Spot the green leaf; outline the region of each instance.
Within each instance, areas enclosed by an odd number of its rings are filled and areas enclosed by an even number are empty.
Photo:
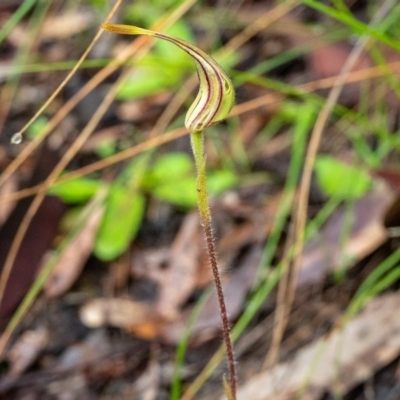
[[[130,243],[136,235],[140,227],[143,218],[145,207],[145,197],[137,192],[133,198],[130,192],[121,188],[115,189],[110,192],[108,199],[106,211],[99,229],[94,248],[94,254],[100,259],[104,261],[109,261],[114,259],[120,255],[126,250]]]
[[[318,184],[322,190],[327,196],[339,198],[345,200],[350,200],[359,198],[365,195],[371,188],[372,180],[368,173],[358,168],[343,163],[330,156],[319,156],[316,161],[315,168]]]
[[[213,195],[217,195],[231,188],[236,186],[238,183],[238,178],[236,174],[232,171],[228,170],[220,170],[209,174],[207,184],[209,192]]]
[[[194,175],[185,177],[170,179],[163,184],[161,183],[153,188],[152,193],[159,199],[184,208],[191,208],[195,207],[197,203],[196,188],[196,179]],[[208,183],[208,188],[211,195],[217,195],[236,185],[237,183],[237,177],[232,171],[217,171],[209,174]]]
[[[174,8],[180,4],[181,4],[181,0],[154,0],[150,1],[146,0],[138,0],[126,3],[126,7],[124,9],[123,18],[126,23],[137,24],[139,23],[148,26],[152,25],[166,12],[170,12],[172,8]]]
[[[115,140],[116,139],[107,140],[109,139],[101,141],[95,149],[96,154],[101,158],[105,158],[109,157],[113,155],[117,152],[117,144]]]
[[[185,63],[188,59],[187,55],[184,51],[173,44],[166,41],[157,41],[155,44],[155,48],[158,54],[166,59],[171,61],[177,64]],[[193,42],[194,38],[191,32],[184,20],[178,20],[177,22],[168,29],[167,29],[165,33],[171,36],[175,36],[180,38],[188,42]]]
[[[196,192],[196,179],[193,175],[192,177],[188,177],[179,179],[174,181],[170,181],[164,184],[161,184],[157,186],[152,190],[152,194],[160,200],[165,201],[174,205],[186,208],[191,208],[195,207],[197,203]]]
[[[91,0],[91,3],[93,7],[99,11],[105,12],[109,6],[107,0]]]
[[[34,139],[37,137],[41,136],[48,122],[47,118],[43,116],[39,116],[36,121],[32,123],[26,134],[29,139]]]
[[[191,157],[185,153],[176,152],[174,153],[170,153],[159,157],[154,164],[153,168],[146,175],[145,181],[144,183],[146,187],[150,189],[154,186],[162,185],[168,181],[179,179],[190,174],[194,175],[193,163]]]
[[[145,198],[140,192],[140,187],[143,177],[144,170],[147,166],[147,157],[143,156],[135,159],[131,164],[127,166],[110,188],[106,203],[106,210],[98,232],[94,248],[94,254],[100,259],[104,261],[109,261],[114,259],[124,252],[135,237],[140,227],[143,217],[145,209]]]
[[[146,172],[143,182],[143,187],[160,200],[165,201],[180,207],[188,208],[192,208],[196,206],[196,179],[192,159],[188,154],[177,152],[175,153],[170,153],[158,158],[151,171]],[[232,171],[226,170],[222,170],[209,173],[208,187],[211,194],[216,195],[237,184],[237,177]]]
[[[86,178],[80,178],[62,183],[56,184],[50,188],[48,193],[56,196],[66,203],[71,204],[84,202],[92,198],[102,184],[99,180],[97,180]]]
[[[196,205],[196,186],[195,173],[192,160],[188,154],[179,152],[175,152],[164,155],[158,158],[155,162],[152,169],[146,173],[143,182],[143,187],[160,200],[165,201],[180,207],[191,208]]]
[[[144,68],[137,67],[130,76],[119,89],[116,97],[121,100],[130,100],[149,96],[162,90],[173,86],[176,81],[176,77],[170,75],[170,69],[166,68],[161,69],[157,68],[153,69],[148,67]]]
[[[121,100],[131,100],[148,96],[173,87],[181,80],[183,75],[186,70],[191,68],[190,59],[184,51],[171,43],[163,41],[156,41],[155,46],[155,53],[146,55],[139,65],[137,66],[128,79],[120,88],[116,97]],[[181,37],[187,40],[194,40],[189,29],[184,21],[177,21],[167,32]],[[161,64],[164,68],[159,68]]]

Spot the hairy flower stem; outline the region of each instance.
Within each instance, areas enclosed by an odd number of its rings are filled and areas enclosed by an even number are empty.
[[[190,136],[197,172],[197,198],[200,217],[200,221],[203,227],[210,261],[219,304],[223,328],[223,334],[226,350],[228,362],[230,386],[233,398],[236,399],[236,383],[235,362],[232,343],[230,335],[230,328],[224,295],[219,272],[212,228],[212,221],[209,204],[207,191],[206,172],[206,161],[204,147],[204,136],[202,131],[192,132]]]
[[[212,230],[212,224],[206,185],[206,168],[203,131],[208,127],[225,119],[232,108],[235,97],[235,92],[230,78],[218,63],[210,56],[195,46],[181,39],[166,34],[145,29],[135,26],[107,23],[102,25],[103,29],[115,33],[130,35],[146,35],[156,37],[173,43],[189,54],[195,60],[200,85],[198,94],[186,114],[185,125],[191,135],[191,140],[197,171],[197,195],[200,220],[203,226],[218,299],[223,327],[223,333],[228,361],[230,380],[230,390],[226,387],[224,378],[224,389],[229,400],[236,400],[236,386],[235,365],[226,306],[219,272]]]

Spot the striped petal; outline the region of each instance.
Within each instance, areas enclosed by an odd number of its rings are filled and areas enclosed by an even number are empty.
[[[203,51],[191,44],[179,38],[134,26],[115,24],[103,24],[102,28],[113,33],[132,35],[147,35],[156,37],[174,43],[195,59],[200,84],[199,91],[195,100],[186,114],[185,125],[190,133],[200,132],[209,126],[219,122],[226,118],[233,106],[235,95],[234,89],[230,79],[220,65],[213,59]]]

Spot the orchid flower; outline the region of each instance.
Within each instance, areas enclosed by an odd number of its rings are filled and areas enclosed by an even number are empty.
[[[212,229],[212,223],[206,184],[206,160],[205,156],[203,131],[208,127],[225,119],[233,107],[235,96],[234,88],[230,79],[226,73],[216,61],[197,47],[181,39],[166,34],[128,25],[112,24],[102,24],[103,29],[113,33],[131,35],[147,35],[168,41],[178,46],[190,55],[195,60],[199,81],[199,90],[197,96],[186,114],[185,125],[189,132],[197,170],[197,196],[200,218],[204,229],[207,247],[219,301],[230,376],[229,390],[225,385],[225,391],[230,399],[236,399],[236,383],[234,358],[227,311],[219,273]]]

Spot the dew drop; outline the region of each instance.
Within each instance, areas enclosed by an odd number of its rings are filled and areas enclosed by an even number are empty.
[[[11,143],[14,144],[20,144],[22,141],[22,134],[19,132],[15,133],[11,138]]]

